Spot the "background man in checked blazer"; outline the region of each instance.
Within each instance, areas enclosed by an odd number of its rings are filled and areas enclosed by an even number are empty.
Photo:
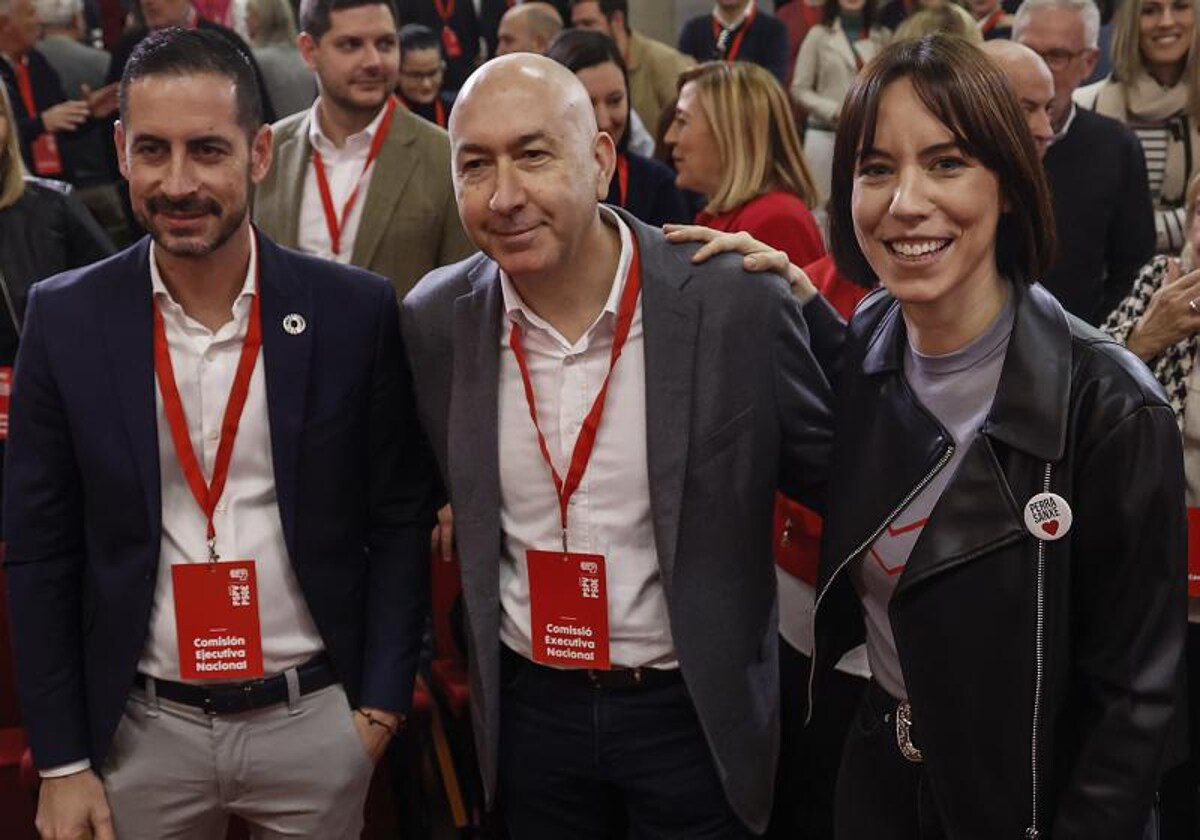
[[[299,45],[303,58],[316,74],[319,96],[311,109],[284,119],[274,126],[274,164],[255,194],[254,222],[277,243],[308,253],[365,268],[388,277],[401,297],[429,270],[462,258],[474,250],[464,235],[455,208],[449,168],[449,146],[445,132],[408,112],[392,94],[398,84],[400,57],[396,20],[390,0],[306,0],[301,4]]]

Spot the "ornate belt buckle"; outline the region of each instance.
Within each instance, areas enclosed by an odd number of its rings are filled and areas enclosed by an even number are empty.
[[[911,736],[912,722],[912,709],[909,701],[901,701],[898,706],[896,712],[896,738],[899,749],[903,757],[911,763],[923,763],[923,755],[921,751],[913,742]]]

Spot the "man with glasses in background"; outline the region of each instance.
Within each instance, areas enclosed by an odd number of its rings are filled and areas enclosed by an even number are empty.
[[[1093,0],[1026,0],[1016,11],[1013,39],[1036,52],[1046,62],[1055,81],[1050,120],[1054,134],[1044,158],[1057,224],[1057,255],[1049,273],[1042,280],[1068,311],[1096,326],[1129,292],[1138,269],[1153,256],[1155,241],[1154,224],[1143,155],[1135,134],[1121,123],[1075,106],[1071,97],[1077,87],[1089,76],[1098,59],[1099,10]]]

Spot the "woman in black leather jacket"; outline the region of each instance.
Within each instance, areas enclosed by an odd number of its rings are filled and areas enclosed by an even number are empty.
[[[830,243],[840,270],[864,285],[883,285],[863,301],[843,334],[818,299],[805,308],[816,352],[838,372],[839,407],[817,597],[815,679],[825,679],[843,652],[866,637],[874,677],[846,744],[839,776],[836,835],[840,840],[965,839],[1142,840],[1160,776],[1183,742],[1176,727],[1183,706],[1181,668],[1185,622],[1185,531],[1181,445],[1173,414],[1151,374],[1131,354],[1066,312],[1042,286],[1028,282],[1045,270],[1053,228],[1044,179],[1020,109],[1003,77],[975,48],[940,35],[893,45],[864,70],[847,97],[835,153]],[[748,260],[747,268],[785,267],[778,254]],[[707,250],[757,247],[728,235]],[[800,296],[811,293],[795,268],[789,269]]]
[[[87,264],[112,254],[115,250],[106,235],[65,183],[28,177],[24,172],[9,102],[0,85],[0,371],[13,365],[28,289],[34,282],[67,269]]]

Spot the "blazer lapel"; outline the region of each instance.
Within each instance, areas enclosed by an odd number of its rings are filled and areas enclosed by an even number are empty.
[[[447,468],[456,515],[456,537],[463,549],[460,553],[464,581],[470,581],[464,592],[480,651],[486,651],[498,631],[499,611],[498,574],[501,525],[498,450],[499,325],[502,308],[498,269],[493,261],[480,261],[469,277],[474,290],[455,301],[452,381],[448,423]]]
[[[279,171],[277,178],[278,184],[274,194],[275,206],[266,210],[284,221],[277,227],[276,243],[294,249],[298,246],[300,211],[306,174],[310,156],[310,145],[308,141],[311,116],[306,116],[296,128],[295,132],[280,144],[275,165]]]
[[[639,240],[643,279],[642,300],[644,339],[647,456],[656,547],[665,587],[670,591],[674,568],[690,441],[695,353],[700,320],[697,302],[681,293],[691,276],[690,264],[678,259],[666,242],[626,213],[620,213]]]
[[[103,293],[97,296],[97,306],[103,314],[104,334],[111,358],[110,370],[144,493],[147,517],[154,530],[149,543],[157,545],[161,523],[161,494],[154,364],[152,298],[149,268],[150,240],[147,236],[126,255],[108,274],[109,282]]]
[[[301,277],[293,273],[281,257],[278,247],[257,233],[264,373],[277,497],[285,539],[291,557],[298,557],[295,539],[296,497],[301,437],[304,423],[312,346],[318,314],[313,310],[310,285]],[[294,336],[283,329],[283,319],[291,315],[300,315],[309,326]]]
[[[417,160],[410,148],[415,141],[414,121],[420,119],[402,107],[397,107],[388,136],[375,162],[358,229],[352,254],[352,264],[360,266],[370,266],[380,246],[396,206],[400,203],[406,188],[415,171]]]

